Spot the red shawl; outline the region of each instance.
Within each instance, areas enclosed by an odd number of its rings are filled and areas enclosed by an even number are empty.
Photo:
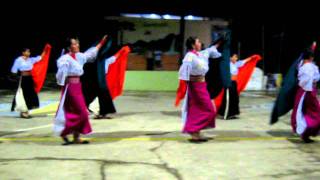
[[[128,46],[124,46],[114,55],[116,58],[115,62],[110,65],[108,71],[108,72],[106,75],[106,80],[112,99],[114,99],[118,96],[122,94],[123,90],[124,83],[125,79],[125,74],[127,65],[128,55],[130,52],[131,51],[129,47]]]
[[[261,60],[261,56],[259,55],[254,55],[250,57],[252,58],[252,59],[239,69],[238,78],[237,77],[238,93],[240,94],[245,88],[250,79],[251,76],[258,61]],[[181,101],[185,96],[187,87],[187,82],[182,80],[179,81],[179,86],[177,90],[176,97],[175,106],[179,106],[179,105]],[[215,99],[214,99],[217,110],[219,109],[223,100],[224,94],[224,88]]]
[[[34,83],[34,86],[36,93],[39,93],[41,89],[43,86],[45,80],[48,67],[50,53],[51,51],[51,46],[50,44],[46,44],[44,48],[44,55],[41,60],[34,64],[32,71],[32,75]]]

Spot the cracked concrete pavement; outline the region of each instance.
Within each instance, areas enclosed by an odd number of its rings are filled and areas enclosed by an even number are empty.
[[[118,112],[111,120],[91,120],[94,132],[85,138],[92,140],[90,145],[81,145],[61,146],[61,140],[52,134],[52,121],[54,111],[37,115],[32,119],[22,119],[16,118],[17,114],[8,112],[12,95],[0,95],[0,179],[103,179],[114,180],[123,179],[146,180],[153,179],[166,180],[177,179],[181,180],[198,179],[299,179],[320,179],[320,157],[319,138],[315,144],[303,144],[298,137],[292,134],[288,115],[282,118],[280,122],[272,126],[268,124],[273,98],[257,92],[246,92],[241,97],[241,116],[240,120],[225,121],[217,118],[217,129],[203,131],[205,135],[215,138],[207,143],[199,144],[192,144],[187,141],[188,136],[181,133],[182,124],[179,115],[179,109],[173,107],[175,93],[155,92],[127,92],[115,101]],[[59,91],[47,91],[40,94],[40,100],[46,105],[55,102],[59,97]]]

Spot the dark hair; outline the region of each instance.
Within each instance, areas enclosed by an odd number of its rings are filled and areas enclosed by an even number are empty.
[[[30,48],[22,48],[22,53],[28,51],[30,51]]]
[[[75,39],[75,40],[79,41],[80,40],[76,37],[70,37],[66,39],[64,46],[64,47],[67,51],[71,45],[71,40]]]
[[[193,48],[193,46],[198,38],[196,37],[190,36],[192,37],[190,37],[186,40],[186,44],[187,50],[192,50]]]
[[[304,51],[302,57],[304,59],[309,59],[313,57],[314,57],[314,53],[311,49],[307,49],[305,50]]]

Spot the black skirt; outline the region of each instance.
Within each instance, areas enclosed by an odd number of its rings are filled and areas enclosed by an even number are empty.
[[[35,91],[34,86],[34,82],[32,78],[32,76],[22,76],[21,81],[21,86],[22,90],[26,105],[27,105],[28,110],[35,109],[35,108],[39,108],[39,99],[37,94]],[[11,111],[14,111],[15,107],[15,98],[14,96],[12,104]]]
[[[232,81],[232,85],[229,89],[228,87],[228,92],[226,89],[225,91],[223,101],[219,110],[218,114],[224,117],[228,118],[233,117],[240,114],[239,105],[239,95],[237,89],[237,83],[236,81]],[[227,92],[229,95],[229,101],[227,104]],[[228,108],[226,107],[228,103]],[[227,113],[226,115],[225,117],[225,113]],[[228,112],[225,111],[227,110]]]
[[[90,81],[85,79],[84,81],[82,78],[82,87],[83,93],[87,107],[91,104],[96,97],[98,97],[99,105],[100,109],[99,111],[99,115],[106,115],[111,113],[115,113],[116,111],[115,107],[110,94],[108,87],[104,88],[100,88],[98,83],[97,80],[93,79]]]

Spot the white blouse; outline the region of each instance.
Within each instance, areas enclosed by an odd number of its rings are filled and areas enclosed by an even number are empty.
[[[200,75],[204,76],[207,72],[209,70],[208,61],[209,57],[213,58],[217,58],[221,57],[221,53],[217,50],[216,46],[211,46],[211,47],[197,53],[189,52],[184,56],[183,62],[179,70],[179,79],[189,81],[190,77],[190,75]]]
[[[105,74],[109,73],[108,72],[109,65],[110,65],[116,61],[116,57],[114,56],[112,56],[106,59],[105,60]]]
[[[79,52],[75,54],[76,59],[75,59],[69,54],[62,55],[57,61],[57,64],[58,70],[56,74],[56,77],[58,85],[64,86],[65,85],[65,81],[68,76],[81,76],[83,73],[83,66],[86,62],[90,62],[94,61],[97,55],[98,51],[97,47],[93,47],[89,49],[84,53]]]
[[[239,68],[243,66],[245,63],[245,61],[244,60],[240,60],[235,63],[231,62],[230,63],[230,71],[231,75],[237,75],[239,71]]]
[[[320,80],[320,75],[318,66],[313,63],[304,63],[306,64],[301,64],[303,65],[299,67],[298,72],[298,77],[299,83],[298,83],[300,87],[304,89],[306,91],[312,91],[313,89],[313,83],[314,83]]]
[[[41,60],[41,56],[34,57],[30,57],[27,59],[25,59],[21,56],[19,57],[15,60],[13,65],[11,69],[12,74],[13,73],[17,73],[19,71],[31,71],[33,68],[33,64],[34,64],[39,61]]]

